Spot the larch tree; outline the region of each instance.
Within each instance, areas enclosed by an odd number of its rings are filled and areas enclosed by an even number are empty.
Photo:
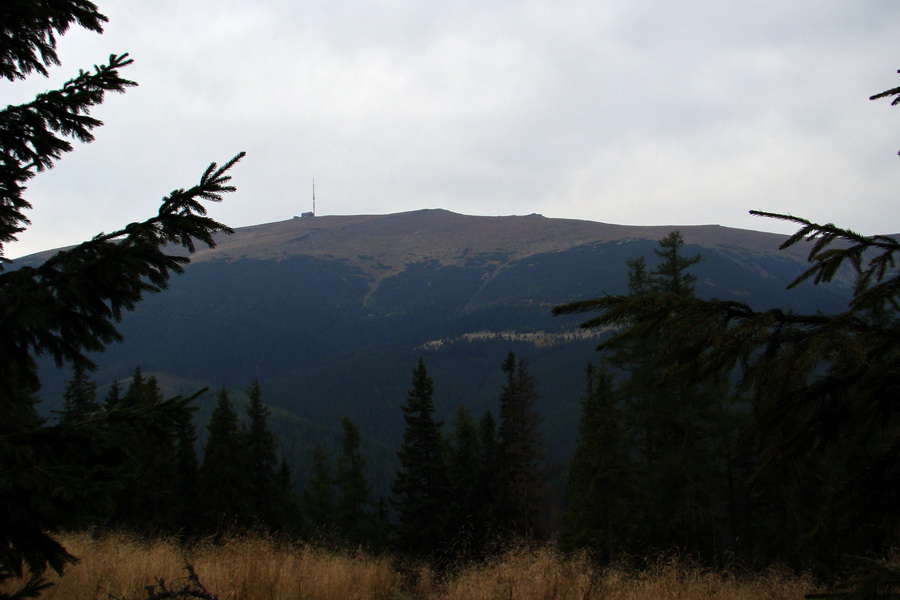
[[[172,250],[178,245],[193,253],[198,243],[213,247],[215,234],[232,230],[207,216],[203,201],[219,201],[225,193],[233,191],[227,172],[244,154],[239,154],[220,167],[212,163],[195,186],[176,190],[164,197],[156,215],[109,233],[102,233],[77,246],[57,253],[38,266],[5,269],[5,249],[29,225],[26,183],[37,174],[49,169],[78,142],[90,142],[101,122],[90,114],[91,109],[102,103],[107,93],[119,93],[136,84],[120,74],[132,62],[127,54],[113,55],[89,71],[82,71],[60,88],[37,95],[32,101],[0,109],[0,369],[0,415],[0,552],[0,580],[31,573],[23,589],[13,594],[36,595],[47,585],[41,576],[48,566],[60,573],[73,558],[53,537],[51,533],[84,508],[108,495],[115,475],[104,467],[115,449],[102,447],[110,438],[99,439],[77,424],[65,423],[49,426],[38,417],[35,407],[40,384],[36,359],[40,354],[52,357],[57,363],[93,367],[88,355],[121,338],[116,325],[124,312],[134,309],[144,295],[165,289],[172,274],[182,273],[190,258]],[[100,33],[107,18],[88,0],[20,0],[0,3],[0,78],[12,82],[47,73],[60,62],[56,50],[57,38],[74,26]],[[139,419],[149,425],[168,424],[189,400],[177,397],[141,411],[121,411],[106,417],[116,420]]]
[[[667,348],[688,342],[692,334],[684,331],[675,332],[663,318],[656,327],[646,328],[625,339],[605,343],[606,360],[624,375],[618,389],[622,403],[623,424],[627,435],[636,441],[632,454],[640,459],[633,467],[634,482],[641,491],[636,495],[630,512],[632,551],[642,552],[678,547],[695,555],[714,560],[728,534],[721,530],[726,478],[724,469],[727,440],[733,437],[725,429],[732,424],[727,418],[729,393],[724,380],[695,381],[672,372],[666,356]],[[629,294],[623,297],[637,304],[658,307],[668,298],[693,299],[696,276],[689,269],[703,260],[700,255],[686,256],[681,232],[673,231],[659,241],[655,252],[658,262],[651,271],[643,257],[629,260]],[[569,304],[553,309],[556,314],[591,310],[602,298]]]
[[[808,250],[809,267],[787,287],[793,288],[806,281],[821,286],[849,274],[857,280],[847,308],[834,314],[799,314],[779,308],[758,311],[746,303],[669,294],[652,299],[632,296],[606,296],[590,302],[559,306],[554,312],[598,312],[582,327],[611,327],[616,333],[600,347],[607,349],[639,339],[650,331],[664,328],[670,335],[660,358],[673,374],[695,382],[733,374],[752,403],[752,437],[760,452],[753,481],[785,480],[775,473],[792,473],[799,484],[793,490],[808,497],[803,502],[808,518],[785,529],[783,522],[762,523],[783,542],[780,558],[803,559],[834,567],[842,554],[887,553],[900,539],[900,410],[896,399],[900,396],[900,320],[897,313],[900,306],[900,242],[890,235],[866,235],[831,224],[821,224],[781,213],[750,211],[753,215],[784,220],[799,228],[780,245],[782,249],[803,244]],[[893,105],[900,103],[900,86],[875,95],[871,99],[894,97]],[[774,509],[785,511],[783,502]]]

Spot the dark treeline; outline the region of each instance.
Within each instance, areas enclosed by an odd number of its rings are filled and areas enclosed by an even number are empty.
[[[838,500],[845,511],[856,511],[839,489],[863,449],[848,445],[799,456],[782,453],[781,439],[763,435],[760,414],[735,372],[703,377],[670,367],[670,347],[692,343],[691,332],[658,326],[604,349],[599,362],[587,365],[577,445],[566,472],[563,518],[554,518],[536,402],[539,389],[525,358],[511,353],[498,365],[506,379],[497,393],[497,410],[475,415],[462,403],[449,424],[435,418],[434,383],[422,359],[414,366],[406,400],[400,399],[405,428],[397,454],[399,465],[388,497],[374,497],[357,423],[341,418],[341,444],[335,457],[320,444],[309,458],[311,477],[295,484],[267,426],[268,413],[258,381],[250,386],[244,411],[236,410],[225,388],[219,392],[200,459],[196,452],[197,434],[187,405],[162,433],[98,419],[99,434],[121,438],[131,461],[108,505],[100,504],[85,524],[191,535],[250,529],[278,532],[332,546],[388,550],[441,563],[482,558],[512,542],[553,540],[565,551],[587,548],[599,562],[666,552],[684,553],[710,565],[787,563],[800,567],[832,568],[842,554],[886,551],[891,540],[854,529],[833,514]],[[652,303],[667,297],[692,298],[698,256],[685,256],[681,234],[674,232],[660,241],[652,262],[641,256],[629,261],[629,301]],[[102,404],[95,399],[97,388],[83,369],[75,369],[66,389],[61,422],[91,421],[93,413],[151,406],[163,400],[156,381],[137,370],[125,390],[114,383]],[[881,512],[866,509],[872,523],[896,521],[895,508],[883,503]]]
[[[149,428],[139,421],[109,419],[118,411],[150,409],[164,400],[156,379],[137,368],[126,386],[114,382],[101,402],[97,397],[97,386],[83,367],[74,369],[65,391],[59,422],[83,429],[121,451],[122,456],[110,457],[115,480],[101,502],[95,501],[89,510],[80,510],[75,525],[104,529],[121,528],[148,535],[175,534],[188,537],[247,530],[273,532],[339,547],[365,547],[373,551],[391,550],[435,560],[474,559],[512,539],[545,539],[548,533],[541,461],[540,417],[532,408],[538,394],[526,360],[510,353],[500,366],[507,378],[499,394],[499,421],[490,410],[477,419],[461,405],[447,434],[434,416],[433,383],[422,360],[414,369],[410,393],[402,407],[407,428],[397,453],[401,467],[392,486],[392,498],[373,498],[358,425],[345,416],[340,422],[342,433],[339,454],[331,457],[322,444],[314,447],[310,479],[294,486],[290,467],[279,455],[276,440],[267,425],[268,411],[258,382],[251,383],[243,417],[224,388],[220,391],[207,427],[206,441],[199,454],[192,406],[184,402],[164,425]]]

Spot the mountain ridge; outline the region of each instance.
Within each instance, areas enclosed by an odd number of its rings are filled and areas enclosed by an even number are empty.
[[[296,472],[303,473],[311,458],[304,455],[323,431],[333,431],[342,415],[360,423],[362,434],[379,453],[383,480],[393,474],[389,448],[395,448],[403,430],[401,407],[415,362],[424,357],[435,383],[435,401],[441,418],[451,419],[457,406],[467,405],[476,415],[494,409],[502,382],[500,363],[510,350],[530,359],[541,393],[550,456],[563,462],[573,446],[585,364],[594,360],[599,334],[574,336],[583,317],[552,317],[551,306],[602,295],[627,293],[627,260],[643,255],[653,269],[658,240],[677,228],[686,242],[685,256],[701,253],[705,259],[695,267],[697,296],[741,300],[760,310],[776,306],[799,311],[832,311],[847,304],[849,284],[816,287],[806,283],[787,293],[784,287],[807,268],[805,243],[779,252],[787,236],[718,226],[625,226],[533,215],[489,217],[461,215],[437,208],[384,215],[306,217],[236,229],[234,234],[217,236],[217,248],[200,248],[181,276],[172,278],[168,291],[148,295],[119,325],[125,340],[94,356],[100,385],[127,378],[136,366],[165,380],[195,382],[196,386],[242,390],[258,378],[265,402],[279,411],[279,428],[282,447],[298,448],[292,459]],[[44,413],[59,408],[65,377],[49,360],[42,363]],[[13,267],[47,258],[49,252],[15,261]]]
[[[478,216],[458,214],[444,209],[422,209],[411,211],[378,215],[345,215],[297,217],[288,220],[237,228],[234,234],[216,236],[216,249],[201,248],[192,257],[195,262],[249,258],[276,259],[298,254],[330,258],[353,258],[355,245],[346,243],[358,235],[370,248],[373,244],[384,253],[393,252],[394,263],[398,257],[404,265],[422,257],[421,248],[408,242],[398,245],[398,239],[427,235],[430,242],[429,257],[445,264],[456,264],[465,259],[465,251],[480,253],[511,250],[520,258],[539,253],[565,250],[584,243],[642,239],[658,240],[674,230],[680,230],[686,243],[705,246],[734,245],[760,252],[775,252],[787,236],[779,234],[714,225],[662,226],[620,225],[585,220],[550,218],[539,215]],[[787,249],[788,255],[801,256],[802,251]]]

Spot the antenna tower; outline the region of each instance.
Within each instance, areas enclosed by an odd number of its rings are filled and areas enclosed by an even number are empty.
[[[312,184],[312,212],[314,216],[316,212],[315,199],[315,184],[314,179],[313,177]]]

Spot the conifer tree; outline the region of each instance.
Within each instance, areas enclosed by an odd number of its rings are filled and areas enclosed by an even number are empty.
[[[670,233],[658,242],[659,248],[654,249],[654,253],[661,259],[657,268],[649,278],[651,285],[657,293],[672,294],[676,296],[687,297],[694,295],[694,285],[697,276],[687,270],[702,261],[702,256],[698,254],[692,257],[687,257],[683,255],[684,240],[679,230]],[[633,277],[637,281],[638,275],[636,271]]]
[[[725,541],[729,539],[727,517],[721,507],[727,503],[729,441],[736,436],[727,377],[701,382],[673,373],[665,357],[666,349],[676,344],[689,344],[694,332],[676,331],[662,323],[655,327],[645,329],[620,343],[606,345],[609,362],[627,375],[619,388],[623,401],[623,422],[637,443],[633,453],[641,459],[633,470],[640,492],[635,497],[631,513],[631,537],[640,543],[631,550],[643,552],[674,547],[714,560]],[[643,258],[629,260],[629,298],[636,303],[657,307],[666,298],[693,298],[696,276],[688,270],[701,261],[701,256],[684,256],[684,242],[680,232],[674,231],[659,241],[655,254],[660,262],[649,274]],[[603,300],[597,299],[557,307],[553,312],[580,312]]]
[[[123,394],[120,382],[116,379],[111,385],[104,399],[104,408],[109,409],[118,406],[121,401],[122,395]]]
[[[481,518],[483,529],[480,538],[475,540],[477,549],[486,549],[499,542],[503,532],[502,519],[506,509],[503,505],[504,493],[503,456],[497,423],[492,412],[488,409],[478,423],[478,433],[480,457],[480,466],[478,470],[478,485],[476,497],[481,509]]]
[[[510,352],[501,366],[508,380],[500,397],[500,465],[501,493],[499,505],[500,527],[505,534],[525,539],[532,539],[542,534],[540,519],[545,500],[541,470],[541,462],[543,458],[542,441],[540,430],[541,416],[533,409],[538,396],[533,376],[529,373],[527,360],[523,358],[517,361],[514,353]]]
[[[305,529],[316,536],[328,538],[333,534],[336,522],[336,503],[334,487],[335,483],[331,468],[328,454],[322,444],[318,444],[314,447],[312,476],[307,482],[301,493],[301,507],[306,525]]]
[[[197,243],[214,246],[213,234],[231,230],[207,216],[202,201],[219,201],[224,193],[232,191],[227,172],[243,154],[221,166],[210,165],[196,186],[176,190],[164,198],[156,215],[57,253],[40,265],[5,270],[4,250],[29,224],[25,184],[36,174],[49,169],[73,147],[73,141],[90,142],[101,122],[89,113],[102,102],[108,92],[119,93],[136,84],[119,74],[132,63],[127,54],[111,55],[106,63],[81,72],[62,87],[38,95],[31,101],[0,109],[0,368],[0,415],[0,479],[5,487],[0,499],[0,580],[29,571],[32,576],[18,595],[34,595],[45,585],[40,576],[48,566],[59,572],[74,558],[48,534],[86,506],[96,505],[110,494],[111,457],[122,453],[110,436],[97,437],[94,425],[81,427],[71,422],[48,427],[37,415],[35,407],[39,382],[36,356],[48,355],[59,365],[78,364],[89,369],[92,364],[87,355],[121,338],[116,325],[125,311],[133,310],[145,293],[158,292],[167,286],[170,275],[181,273],[190,258],[172,250],[175,244],[193,253]],[[100,34],[107,19],[92,2],[84,0],[21,0],[2,4],[0,23],[0,78],[13,82],[34,74],[47,76],[50,68],[60,63],[56,50],[57,39],[75,25]],[[122,411],[103,417],[114,420],[143,420],[148,427],[168,424],[190,399],[175,398],[143,411]]]
[[[209,527],[215,529],[238,526],[243,527],[251,525],[251,507],[250,488],[248,475],[249,459],[245,435],[240,431],[237,415],[227,392],[223,387],[218,395],[216,407],[212,414],[208,428],[208,437],[204,450],[204,457],[200,472],[201,493],[206,499],[206,520]]]
[[[283,521],[290,499],[278,485],[276,468],[278,464],[275,436],[268,429],[267,421],[270,411],[262,402],[262,396],[259,381],[255,380],[248,391],[249,401],[247,407],[248,427],[245,435],[249,460],[247,477],[250,488],[250,500],[254,505],[252,512],[255,518],[271,527],[278,529],[284,525]]]
[[[118,516],[120,522],[136,530],[151,532],[170,531],[176,529],[176,506],[179,500],[177,495],[178,467],[177,457],[178,435],[182,422],[190,419],[191,411],[185,410],[165,429],[149,430],[140,426],[124,426],[115,430],[115,434],[122,438],[122,444],[128,448],[132,467],[119,501]],[[121,407],[146,411],[164,400],[155,376],[145,377],[138,366],[121,402]]]
[[[102,406],[96,401],[97,385],[89,376],[86,367],[80,364],[75,364],[72,369],[72,378],[66,382],[63,396],[64,402],[63,409],[60,417],[62,421],[75,422],[82,421],[100,410]]]
[[[791,222],[801,228],[782,244],[782,249],[808,242],[810,267],[787,287],[792,288],[807,280],[822,285],[849,271],[858,277],[853,297],[845,311],[834,314],[797,314],[777,308],[760,312],[739,301],[701,300],[687,295],[609,296],[555,308],[553,312],[600,312],[582,326],[616,328],[616,333],[600,347],[605,350],[636,343],[655,331],[666,331],[666,343],[659,346],[657,359],[669,376],[691,384],[736,376],[752,404],[752,427],[748,435],[759,452],[749,495],[750,531],[758,530],[750,556],[799,562],[814,560],[820,566],[832,564],[841,553],[884,552],[900,539],[900,521],[896,508],[900,503],[900,478],[895,465],[900,464],[900,411],[895,400],[900,384],[897,376],[900,280],[896,267],[900,245],[892,236],[867,236],[829,224],[824,225],[788,215],[750,211],[754,214]],[[900,94],[900,87],[875,97]],[[777,548],[764,541],[781,541]]]
[[[205,216],[203,201],[217,201],[232,189],[227,172],[242,154],[222,166],[210,165],[197,186],[176,190],[164,198],[157,215],[57,253],[39,266],[4,270],[4,250],[29,224],[25,184],[35,175],[50,168],[73,147],[73,141],[90,142],[101,122],[89,113],[102,102],[108,92],[119,93],[136,84],[119,74],[132,63],[127,54],[111,55],[106,63],[81,72],[62,87],[37,95],[32,101],[0,109],[0,363],[3,371],[0,388],[0,464],[5,491],[0,498],[0,579],[29,571],[32,575],[21,594],[35,594],[44,586],[40,576],[48,566],[59,572],[73,559],[48,533],[84,506],[94,503],[109,493],[101,473],[117,450],[112,447],[100,448],[112,439],[98,438],[71,422],[46,427],[34,411],[39,384],[36,356],[49,355],[59,364],[79,364],[90,369],[87,353],[103,350],[108,343],[120,338],[116,325],[124,312],[132,310],[145,294],[163,290],[172,274],[181,273],[190,258],[172,250],[175,244],[193,252],[197,243],[214,246],[213,235],[231,229]],[[21,0],[2,4],[0,23],[0,78],[13,82],[34,74],[48,76],[50,68],[61,63],[56,51],[56,40],[74,25],[100,34],[107,19],[92,2],[84,0]],[[148,425],[164,423],[188,401],[180,397],[153,407],[151,412],[118,412],[116,420],[143,418]],[[61,460],[59,448],[68,448]]]
[[[575,452],[570,462],[566,484],[566,505],[559,545],[564,549],[590,548],[598,559],[609,562],[615,560],[619,552],[626,549],[634,514],[629,508],[634,500],[631,477],[632,465],[629,457],[619,400],[614,389],[611,375],[602,364],[598,369],[589,364],[586,370],[586,389],[581,404],[581,415],[578,429],[579,435]]]
[[[346,543],[356,545],[365,543],[369,537],[372,518],[370,510],[370,490],[365,474],[366,462],[361,451],[361,438],[358,425],[346,417],[341,417],[342,436],[341,453],[338,459],[335,477],[336,501],[336,528],[341,539]]]
[[[398,514],[397,535],[399,548],[403,551],[431,557],[446,544],[446,514],[449,486],[441,432],[441,422],[434,419],[433,382],[428,375],[424,361],[420,358],[413,372],[412,385],[402,409],[406,425],[401,446],[397,453],[401,466],[393,484],[393,491],[396,497],[394,504]]]
[[[176,442],[175,457],[174,481],[172,486],[174,490],[174,500],[172,510],[174,529],[179,532],[192,534],[197,533],[202,527],[202,500],[199,487],[200,466],[196,451],[197,432],[191,415],[185,414],[178,420],[175,435]]]
[[[460,406],[457,411],[448,445],[447,456],[447,466],[449,482],[449,493],[445,502],[445,511],[447,515],[447,532],[452,550],[456,556],[465,559],[473,558],[480,550],[486,535],[486,507],[490,500],[483,492],[484,472],[484,456],[479,437],[479,427],[472,415],[466,407]]]
[[[276,507],[278,511],[275,518],[275,526],[280,530],[295,534],[303,531],[303,520],[301,502],[301,497],[296,491],[294,486],[292,469],[286,458],[282,457],[276,477],[276,496],[278,500]]]

